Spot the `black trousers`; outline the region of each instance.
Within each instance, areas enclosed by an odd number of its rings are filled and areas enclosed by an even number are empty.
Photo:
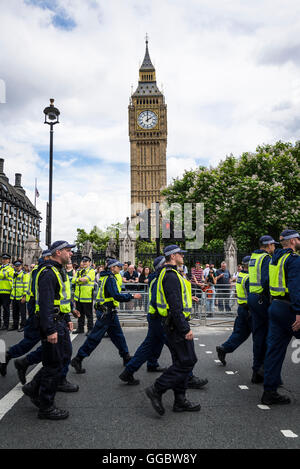
[[[166,334],[167,344],[170,350],[172,358],[172,364],[155,382],[155,387],[159,393],[165,393],[169,388],[173,390],[175,395],[185,395],[187,387],[188,380],[191,375],[193,368],[197,361],[193,340],[187,340],[175,330],[171,331],[166,327]]]
[[[80,316],[78,319],[78,329],[82,331],[84,330],[85,318],[86,316],[87,320],[87,324],[88,330],[92,330],[93,328],[93,303],[82,303],[78,301],[76,303],[76,307],[79,312],[80,312]]]
[[[25,328],[26,318],[26,303],[21,303],[21,300],[12,300],[13,318],[13,327],[18,328],[20,319],[21,318],[20,326]]]
[[[57,387],[61,379],[63,369],[70,361],[72,354],[72,348],[69,331],[67,324],[63,319],[56,322],[56,328],[58,335],[58,342],[54,344],[49,343],[41,330],[42,344],[42,362],[43,366],[35,376],[33,379],[34,388],[36,395],[40,400],[40,409],[44,410],[53,406]]]
[[[1,311],[3,308],[3,322],[4,326],[8,328],[9,327],[10,309],[10,294],[0,294],[0,325],[2,324],[1,321]]]

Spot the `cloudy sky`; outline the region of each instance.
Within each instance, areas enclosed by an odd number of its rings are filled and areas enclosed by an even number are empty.
[[[130,212],[130,192],[128,120],[128,106],[131,90],[137,88],[138,70],[145,54],[145,34],[149,35],[150,56],[156,68],[158,86],[163,89],[168,107],[168,137],[167,158],[168,181],[199,164],[214,165],[228,154],[240,155],[244,151],[254,151],[258,144],[275,142],[280,139],[293,142],[299,138],[300,128],[299,106],[300,102],[300,1],[294,0],[86,0],[0,0],[0,157],[5,158],[5,172],[13,184],[15,172],[21,172],[23,185],[32,201],[34,196],[34,181],[37,177],[40,195],[36,206],[43,216],[42,241],[44,246],[45,212],[48,190],[49,127],[43,124],[43,111],[52,96],[61,112],[61,123],[54,128],[54,159],[53,238],[74,240],[77,226],[89,230],[96,224],[101,228],[118,221],[123,221]]]

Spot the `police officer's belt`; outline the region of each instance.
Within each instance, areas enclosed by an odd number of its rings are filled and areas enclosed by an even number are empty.
[[[290,305],[292,304],[290,300],[288,295],[284,296],[286,297],[271,297],[272,299],[272,301],[279,301],[287,304]]]

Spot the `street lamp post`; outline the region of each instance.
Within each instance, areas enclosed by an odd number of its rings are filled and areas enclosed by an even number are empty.
[[[53,126],[59,122],[59,118],[60,112],[57,108],[54,107],[54,99],[50,99],[50,105],[44,109],[45,119],[44,123],[50,125],[50,142],[49,165],[49,200],[47,204],[46,229],[46,244],[50,249],[51,243],[52,221],[52,191],[53,169],[53,132],[54,134]]]

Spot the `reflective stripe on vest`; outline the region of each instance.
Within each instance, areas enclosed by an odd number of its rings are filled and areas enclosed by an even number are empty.
[[[289,292],[286,283],[284,265],[287,259],[291,253],[287,253],[279,258],[277,265],[270,263],[269,266],[269,284],[270,294],[273,296],[285,296],[285,294]]]
[[[246,289],[246,282],[249,277],[249,273],[239,272],[236,282],[236,286],[237,300],[238,304],[247,304],[248,293]]]
[[[71,290],[69,278],[66,274],[66,281],[64,282],[60,273],[55,266],[51,266],[51,270],[55,273],[59,284],[59,291],[60,299],[54,299],[54,307],[59,307],[61,313],[71,313]],[[35,289],[35,296],[36,302],[35,313],[39,312],[40,309],[39,304],[39,300],[38,281],[41,274],[45,269],[50,267],[43,267],[38,273],[36,278]]]
[[[96,299],[102,305],[109,302],[113,302],[113,304],[116,308],[119,306],[119,302],[117,301],[112,297],[105,297],[105,285],[109,277],[108,275],[101,278],[100,277],[99,283],[100,283]],[[115,277],[119,274],[114,275],[116,281],[117,287],[119,293],[121,292],[121,288],[120,279]]]
[[[261,282],[261,269],[264,258],[268,256],[271,257],[268,253],[264,252],[265,253],[252,253],[249,263],[248,267],[249,273],[249,292],[252,293],[259,293],[263,292],[263,288]]]
[[[192,301],[191,286],[190,282],[186,280],[178,273],[176,269],[170,269],[176,273],[180,282],[182,298],[183,308],[182,312],[187,319],[190,315],[192,310]],[[160,273],[157,283],[157,307],[159,314],[165,317],[168,315],[169,306],[167,303],[162,283],[164,277],[166,273],[166,268],[163,268]]]

